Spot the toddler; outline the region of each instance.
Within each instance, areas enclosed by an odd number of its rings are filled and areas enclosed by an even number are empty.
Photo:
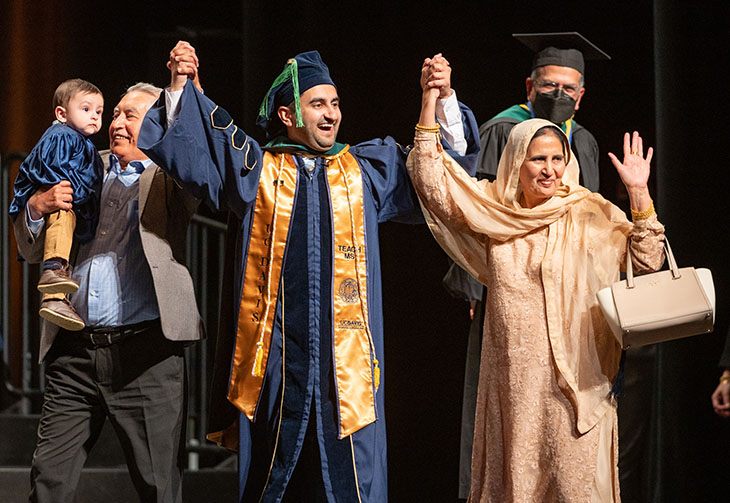
[[[81,330],[85,326],[65,295],[78,291],[78,283],[71,278],[70,255],[74,236],[81,242],[89,241],[94,235],[98,218],[98,207],[103,169],[101,158],[88,137],[100,131],[103,108],[103,95],[97,87],[81,79],[71,79],[60,84],[54,93],[53,106],[56,120],[46,131],[22,164],[14,185],[14,197],[10,207],[10,216],[14,220],[23,209],[32,195],[41,187],[54,185],[68,179],[73,189],[73,210],[57,210],[45,216],[46,231],[42,271],[37,288],[43,295],[39,315],[45,319],[67,330]]]

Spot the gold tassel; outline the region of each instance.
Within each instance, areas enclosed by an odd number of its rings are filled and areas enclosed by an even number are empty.
[[[252,372],[254,376],[263,378],[262,364],[263,358],[263,344],[260,340],[257,344],[257,349],[255,359],[254,367]]]
[[[375,390],[377,391],[379,387],[380,381],[380,372],[379,363],[377,359],[374,359],[374,378]]]

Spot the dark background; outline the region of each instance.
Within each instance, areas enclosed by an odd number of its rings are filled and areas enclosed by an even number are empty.
[[[727,86],[729,8],[667,1],[527,2],[282,2],[199,2],[194,5],[159,2],[67,2],[3,0],[0,38],[0,151],[29,150],[51,121],[52,89],[65,78],[80,77],[95,83],[106,94],[105,131],[114,105],[126,87],[142,79],[164,87],[169,78],[165,65],[169,50],[180,37],[197,46],[203,88],[251,134],[261,138],[253,123],[260,101],[287,58],[306,50],[319,49],[337,84],[344,114],[339,140],[350,143],[390,135],[402,143],[409,143],[420,105],[419,71],[422,59],[442,51],[453,67],[452,83],[461,101],[471,106],[480,124],[510,105],[523,101],[532,54],[510,36],[514,32],[579,31],[613,57],[609,62],[588,62],[586,72],[586,92],[576,119],[595,135],[601,149],[601,193],[624,208],[627,197],[604,152],[620,153],[623,132],[636,129],[657,149],[652,180],[657,208],[680,265],[709,266],[714,272],[718,302],[716,334],[660,345],[657,369],[655,393],[646,397],[647,415],[654,403],[660,424],[652,439],[652,483],[656,501],[728,501],[724,491],[730,471],[730,422],[713,415],[709,398],[720,375],[716,367],[727,329],[728,255],[725,238],[729,221],[728,125],[723,116]],[[385,224],[381,228],[385,312],[390,493],[393,501],[454,501],[456,497],[461,393],[468,321],[466,304],[449,298],[439,284],[448,263],[425,227]],[[105,132],[94,138],[99,148],[108,148]]]

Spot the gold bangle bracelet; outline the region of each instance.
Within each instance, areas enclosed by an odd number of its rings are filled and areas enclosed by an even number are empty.
[[[440,126],[438,123],[433,127],[423,126],[419,124],[416,125],[415,128],[416,131],[420,131],[434,133],[438,133],[440,130]]]
[[[643,220],[647,219],[655,213],[655,209],[652,201],[650,206],[647,210],[639,211],[631,210],[632,220]]]
[[[719,383],[722,384],[728,382],[730,382],[730,375],[722,375],[719,380]]]

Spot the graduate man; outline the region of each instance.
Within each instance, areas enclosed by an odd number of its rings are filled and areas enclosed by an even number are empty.
[[[386,434],[384,416],[383,326],[378,235],[378,223],[391,219],[420,221],[420,210],[405,168],[406,151],[389,137],[350,146],[336,141],[342,117],[337,89],[318,52],[303,53],[289,60],[263,100],[257,122],[265,131],[268,143],[262,146],[237,127],[227,112],[200,93],[187,77],[197,77],[197,58],[191,45],[181,41],[171,52],[171,87],[144,120],[140,142],[144,151],[196,195],[218,209],[229,209],[240,221],[233,229],[235,253],[229,304],[218,343],[219,369],[224,369],[225,395],[237,414],[217,412],[214,419],[219,429],[208,437],[225,446],[239,449],[240,488],[242,501],[387,502]],[[444,135],[456,149],[450,153],[466,167],[474,163],[478,151],[477,128],[472,113],[457,101],[450,84],[450,69],[445,58],[438,55],[423,62],[421,86],[440,88],[441,108],[437,113]]]

